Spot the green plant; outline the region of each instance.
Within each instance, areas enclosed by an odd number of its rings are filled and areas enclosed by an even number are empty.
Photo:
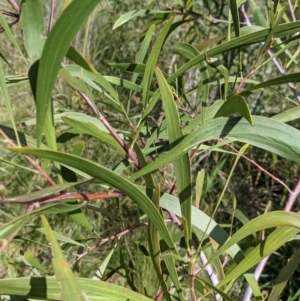
[[[298,32],[300,21],[289,22],[289,16],[277,0],[266,11],[267,19],[253,0],[248,3],[257,25],[241,27],[238,11],[245,1],[230,1],[227,22],[200,14],[200,8],[209,12],[219,11],[219,2],[176,1],[174,6],[155,7],[135,10],[122,15],[113,25],[114,32],[137,17],[151,17],[150,22],[140,21],[146,31],[141,31],[140,42],[134,62],[113,62],[104,66],[105,73],[100,72],[87,58],[86,52],[90,29],[95,18],[93,13],[100,1],[88,0],[73,0],[63,11],[51,29],[51,18],[46,31],[42,1],[24,0],[21,5],[22,46],[26,52],[25,56],[5,19],[0,14],[0,21],[8,38],[22,57],[28,72],[23,74],[6,75],[0,63],[0,86],[11,125],[0,124],[2,142],[8,144],[8,157],[16,153],[22,164],[16,164],[12,156],[2,160],[14,168],[37,174],[42,178],[39,189],[14,197],[3,181],[1,195],[3,206],[27,206],[27,212],[20,214],[12,210],[11,214],[1,209],[1,251],[26,237],[26,232],[34,231],[34,244],[45,244],[44,235],[51,246],[43,264],[29,251],[20,254],[20,260],[31,268],[30,274],[40,277],[17,278],[8,253],[4,253],[3,259],[10,277],[0,280],[0,295],[21,296],[33,299],[66,300],[149,300],[153,297],[157,300],[232,300],[234,293],[233,286],[244,277],[257,299],[263,299],[264,295],[251,269],[290,240],[297,240],[300,226],[299,214],[282,210],[267,212],[257,217],[249,218],[237,209],[235,193],[230,192],[235,172],[242,158],[249,161],[270,178],[292,193],[288,186],[248,156],[254,146],[273,154],[273,162],[280,159],[300,163],[299,129],[286,124],[299,118],[298,96],[295,84],[300,80],[299,65],[293,52],[299,40]],[[34,131],[17,129],[8,90],[16,85],[29,83],[35,103],[37,118],[23,121],[27,127],[34,126]],[[276,300],[297,266],[300,258],[297,250],[273,284],[268,300]],[[268,97],[285,102],[285,107],[271,117],[257,114],[258,107],[263,111],[264,103],[251,107],[251,101],[264,92]],[[93,256],[89,258],[97,263],[92,272],[81,269],[87,256],[107,242],[111,242],[110,249],[99,264]],[[229,232],[215,218],[222,203],[226,206],[231,203]],[[101,221],[97,220],[99,212],[107,224],[119,223],[121,229],[104,237],[100,234]],[[220,27],[213,29],[209,36],[203,37],[196,26],[219,21]],[[273,62],[292,66],[269,79],[263,74],[274,67]],[[98,207],[91,201],[116,199],[117,215],[109,208]],[[84,46],[81,54],[71,43],[84,23],[86,28],[79,33]],[[71,101],[77,98],[68,110],[58,101],[67,98],[71,90]],[[207,178],[204,170],[198,167],[205,159],[210,167]],[[123,214],[132,219],[129,225],[117,219]],[[235,216],[244,225],[235,230],[233,221]],[[136,235],[127,240],[125,236],[141,228],[146,228]],[[291,204],[299,192],[297,187],[289,200]],[[251,54],[247,52],[247,47],[258,48]],[[213,202],[204,206],[206,195]],[[283,95],[278,86],[287,86]],[[125,248],[116,248],[121,239]],[[102,280],[114,277],[113,284]],[[275,229],[264,237],[264,232],[271,228]],[[171,42],[178,38],[171,53]],[[90,140],[92,153],[86,148]],[[59,92],[53,98],[54,86]],[[112,267],[108,265],[113,261],[119,263]],[[74,238],[75,228],[81,229]],[[250,23],[245,12],[244,21]],[[227,173],[220,173],[225,165]],[[128,197],[132,202],[123,203]],[[196,36],[202,37],[194,42]],[[19,12],[15,4],[17,17]]]

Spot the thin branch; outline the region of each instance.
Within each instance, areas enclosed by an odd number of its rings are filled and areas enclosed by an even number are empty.
[[[110,124],[107,120],[94,105],[90,99],[83,93],[79,91],[78,92],[85,101],[93,111],[98,117],[99,119],[107,129],[112,136],[123,149],[127,155],[130,161],[134,164],[137,169],[141,168],[139,163],[136,157],[133,152],[127,145],[120,137],[115,130]]]
[[[142,223],[136,224],[121,232],[115,235],[102,239],[95,245],[89,248],[84,252],[78,255],[75,260],[71,263],[71,267],[72,266],[75,264],[85,256],[92,251],[98,248],[105,243],[109,241],[111,241],[115,239],[119,239],[124,235],[138,228],[143,227],[148,225],[147,221],[146,223]]]
[[[51,5],[49,17],[47,32],[49,36],[49,32],[50,33],[52,27],[53,21],[54,12],[55,4],[55,0],[52,0]]]
[[[22,201],[22,197],[16,197],[6,198],[1,202],[2,204],[11,203],[18,203],[22,204],[27,203],[32,203],[39,202],[40,205],[50,203],[59,202],[68,199],[76,199],[88,201],[102,199],[108,199],[113,198],[124,197],[125,195],[124,194],[120,192],[104,193],[91,193],[71,192],[65,192],[58,195],[44,197],[42,198],[38,198],[26,201],[26,202]]]
[[[245,155],[243,154],[242,156],[245,160],[249,162],[253,165],[255,166],[261,171],[270,177],[275,181],[282,185],[285,189],[287,189],[290,194],[292,193],[291,189],[281,180],[265,169],[260,165],[253,160],[249,158]],[[228,147],[234,151],[234,152],[238,153],[239,151],[232,146],[231,145],[227,145],[227,147]],[[224,140],[222,139],[218,139],[218,141],[222,142]]]
[[[8,2],[16,12],[18,15],[20,12],[20,11],[19,7],[14,0],[7,0]]]

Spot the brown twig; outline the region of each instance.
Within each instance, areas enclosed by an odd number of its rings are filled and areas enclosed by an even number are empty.
[[[26,203],[31,203],[39,202],[40,205],[50,203],[59,202],[68,199],[76,199],[88,201],[100,199],[105,199],[122,197],[126,196],[124,194],[120,192],[104,193],[90,193],[70,192],[64,192],[60,194],[59,195],[49,196],[41,198],[31,199],[33,200],[26,201]],[[1,202],[2,204],[11,203],[17,203],[24,204],[25,202],[19,197],[12,197],[10,198],[6,198]]]
[[[53,186],[57,185],[56,184],[48,175],[48,174],[44,172],[44,171],[39,164],[27,155],[23,155],[26,159],[29,162],[35,167],[41,176]],[[11,146],[13,147],[17,147],[17,145],[6,135],[2,129],[0,129],[0,135],[2,135],[7,143]]]
[[[85,256],[92,251],[98,248],[102,245],[107,242],[115,239],[119,239],[124,235],[138,228],[143,227],[148,225],[147,221],[146,223],[142,223],[136,224],[121,232],[115,235],[102,239],[95,245],[89,248],[84,252],[76,257],[76,258],[71,264],[72,267],[75,264]]]
[[[94,105],[90,99],[83,93],[79,91],[78,92],[79,94],[97,116],[99,120],[100,120],[109,132],[116,141],[123,149],[127,155],[130,161],[134,164],[137,169],[140,169],[140,165],[136,157],[133,152],[121,138],[107,120]]]

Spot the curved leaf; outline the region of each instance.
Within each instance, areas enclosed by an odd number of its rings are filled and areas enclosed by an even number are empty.
[[[215,118],[220,117],[226,117],[230,115],[231,114],[237,113],[244,117],[252,126],[253,122],[251,114],[247,104],[243,97],[242,97],[238,95],[233,95],[225,101],[221,107],[220,107],[215,116]]]
[[[36,94],[37,118],[37,145],[40,146],[46,118],[46,114],[49,116],[51,105],[51,95],[60,66],[62,60],[68,51],[71,42],[75,36],[75,35],[86,19],[94,9],[99,2],[96,0],[73,0],[63,12],[51,31],[49,36],[46,41],[40,61],[39,65],[37,81]],[[47,124],[47,127],[52,127],[52,124]],[[48,123],[50,122],[48,117]]]
[[[113,28],[114,29],[115,29],[132,19],[136,17],[143,16],[145,16],[153,14],[168,14],[172,13],[171,11],[161,10],[155,10],[142,9],[138,10],[134,10],[127,13],[123,15],[114,23]]]
[[[31,278],[27,277],[26,278],[4,279],[0,279],[0,294],[4,295],[25,296],[30,299],[61,301],[61,287],[54,277],[35,277]],[[101,301],[105,300],[118,301],[150,301],[153,300],[121,286],[116,285],[111,283],[97,280],[89,279],[77,278],[77,282],[84,291],[89,301]]]
[[[186,221],[184,225],[186,244],[188,250],[191,238],[191,208],[192,204],[191,195],[191,177],[190,162],[188,154],[184,154],[174,162],[175,173],[176,179],[176,186],[179,196],[181,206],[182,216]],[[177,109],[170,86],[169,86],[159,68],[156,66],[155,71],[158,83],[165,112],[166,119],[170,145],[176,145],[183,138],[183,134],[181,129],[180,120]]]
[[[300,146],[298,142],[300,139],[300,132],[294,128],[285,124],[263,117],[253,116],[253,126],[249,125],[247,120],[235,117],[221,117],[210,121],[199,127],[193,132],[185,137],[183,141],[182,141],[167,153],[134,174],[131,178],[132,180],[155,170],[160,167],[172,162],[198,144],[210,140],[221,138],[228,138],[253,145],[274,153],[298,163],[300,162]]]
[[[77,156],[72,155],[59,152],[51,151],[40,149],[14,148],[10,148],[11,150],[48,159],[59,162],[80,170],[94,177],[99,179],[112,186],[122,191],[136,202],[142,211],[148,215],[160,232],[161,235],[171,250],[175,250],[169,231],[167,229],[163,219],[149,198],[143,193],[132,183],[110,170],[104,167],[90,161]]]

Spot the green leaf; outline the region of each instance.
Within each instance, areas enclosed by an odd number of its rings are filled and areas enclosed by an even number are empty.
[[[74,245],[82,246],[84,247],[86,246],[62,234],[55,231],[52,231],[53,235],[54,236],[56,240],[62,241],[62,242]],[[38,228],[34,230],[41,232],[41,233],[46,234],[46,232],[45,228]]]
[[[217,250],[209,260],[207,264],[208,264],[215,258],[219,256],[225,252],[229,248],[246,237],[259,231],[274,227],[283,226],[295,227],[300,229],[300,223],[299,214],[291,212],[279,211],[273,211],[275,212],[270,212],[258,217],[253,219],[246,224],[240,229],[222,246]]]
[[[44,22],[44,15],[43,6],[40,0],[26,0],[22,1],[21,12],[21,20],[20,24],[23,31],[24,40],[24,44],[31,62],[38,60],[41,56],[43,48],[45,42],[45,38],[42,37],[45,32]]]
[[[162,218],[150,199],[144,194],[133,184],[124,178],[104,167],[83,158],[68,154],[40,149],[14,148],[10,148],[11,150],[23,153],[37,156],[59,162],[80,170],[94,177],[99,179],[112,186],[122,191],[136,202],[142,211],[148,215],[160,232],[162,237],[172,251],[175,249],[173,242]]]
[[[159,232],[157,228],[152,221],[149,221],[148,232],[148,237],[149,251],[153,266],[160,284],[165,296],[166,300],[170,301],[171,300],[170,295],[161,270],[161,265],[160,260],[161,252],[159,240],[160,240],[159,236]],[[157,184],[155,189],[153,192],[153,196],[152,198],[154,206],[159,210],[160,196],[160,186],[161,185]]]
[[[40,264],[38,260],[36,259],[30,251],[26,251],[24,254],[24,257],[28,264],[44,273],[46,273],[48,272],[46,268],[44,268],[44,266]]]
[[[64,79],[66,83],[76,91],[76,90],[81,92],[85,94],[90,100],[93,104],[95,107],[94,98],[93,94],[89,91],[86,85],[83,80],[79,79],[76,78],[71,75],[66,68],[61,68],[59,71],[58,75],[63,79]]]
[[[252,116],[253,120],[253,126],[249,125],[248,121],[244,119],[233,117],[227,118],[223,116],[208,122],[202,126],[198,127],[195,131],[186,136],[183,140],[166,154],[162,156],[154,162],[151,163],[141,170],[135,173],[131,178],[132,180],[157,169],[175,160],[195,146],[206,141],[221,138],[227,138],[250,144],[251,145],[261,148],[279,155],[283,157],[294,161],[298,163],[300,162],[300,147],[297,141],[300,140],[300,132],[294,128],[285,124],[264,117]]]
[[[285,84],[292,82],[300,82],[300,73],[291,73],[293,74],[284,75],[274,78],[270,80],[265,81],[260,84],[254,85],[246,90],[245,90],[239,94],[242,96],[245,95],[248,95],[250,91],[257,90],[262,88],[266,88],[271,86]]]
[[[235,33],[235,35],[237,38],[240,34],[240,27],[239,16],[237,0],[230,0],[229,5],[230,3],[230,10],[233,22],[234,29]]]
[[[196,208],[200,208],[200,203],[202,195],[204,182],[205,176],[205,169],[201,169],[200,173],[199,171],[196,178],[196,191],[195,202],[195,206]]]
[[[22,216],[22,219],[18,218],[16,218],[5,224],[1,224],[0,235],[0,242],[2,246],[6,246],[7,244],[7,240],[10,236],[15,234],[24,227],[31,217],[31,216],[26,215],[28,216]]]
[[[77,77],[81,79],[94,88],[105,95],[105,92],[100,88],[96,85],[91,85],[91,81],[95,82],[97,83],[109,93],[107,96],[119,106],[120,106],[120,103],[117,91],[113,88],[111,84],[106,80],[106,78],[99,73],[93,73],[87,70],[83,69],[78,66],[72,65],[66,65],[65,68],[69,71],[71,75]]]
[[[213,57],[230,50],[239,48],[245,46],[252,45],[256,43],[260,43],[264,41],[269,32],[269,29],[262,29],[236,38],[221,44],[212,48],[205,53],[200,54],[196,57],[192,59],[185,64],[173,73],[168,79],[168,83],[173,82],[177,77],[181,75],[188,70],[199,63],[205,60],[207,56],[209,57]],[[274,37],[285,37],[290,34],[298,32],[300,24],[300,20],[295,22],[293,22],[286,24],[282,24],[277,27],[274,32]]]
[[[93,66],[92,67],[91,63],[86,60],[73,46],[70,46],[66,55],[67,58],[71,60],[75,63],[88,71],[89,71],[96,74],[97,72]]]
[[[191,196],[191,177],[190,162],[188,154],[184,154],[184,155],[174,161],[175,174],[176,178],[176,186],[179,196],[181,207],[182,212],[182,216],[186,221],[184,229],[185,231],[186,246],[189,251],[190,246],[191,234],[191,207],[192,203]],[[170,145],[172,147],[179,143],[182,140],[183,136],[181,128],[180,121],[177,109],[170,86],[169,86],[159,68],[156,66],[155,71],[165,112],[165,116],[167,124],[167,128],[169,137]]]
[[[253,122],[251,114],[248,106],[244,98],[239,95],[234,95],[229,98],[223,104],[216,113],[215,118],[220,117],[226,117],[230,115],[231,114],[237,113],[244,117],[252,126]]]
[[[43,214],[41,217],[45,231],[47,240],[51,245],[53,256],[52,262],[56,278],[61,288],[61,296],[62,300],[86,301],[85,292],[80,287],[68,263],[65,259],[53,232],[47,220]]]
[[[225,278],[220,281],[217,287],[221,287],[223,285],[228,282],[237,279],[241,275],[247,271],[258,263],[264,258],[272,253],[283,245],[292,238],[295,234],[299,232],[299,228],[284,226],[286,227],[281,227],[272,232],[266,239],[257,246],[249,253],[247,255],[244,260],[239,263],[232,271],[227,274]]]
[[[95,274],[92,278],[93,279],[98,279],[98,280],[102,279],[103,276],[109,262],[117,246],[117,244],[115,244],[113,248],[110,251],[101,264],[97,270]]]
[[[286,285],[288,281],[292,276],[293,272],[298,268],[300,261],[300,250],[296,250],[291,257],[287,262],[286,266],[282,268],[273,285],[272,291],[269,295],[268,301],[275,301],[279,300],[279,297],[282,291]]]
[[[298,106],[291,109],[287,110],[272,117],[270,117],[274,120],[285,123],[291,121],[296,120],[300,118],[300,106]]]
[[[17,128],[15,122],[12,108],[7,87],[7,86],[4,75],[4,71],[2,66],[2,62],[0,60],[0,87],[2,95],[4,99],[5,104],[11,123],[13,127],[13,134],[19,146],[20,144],[20,138],[18,134]],[[0,126],[1,128],[1,124]]]
[[[14,46],[23,60],[25,64],[25,66],[27,65],[27,61],[18,44],[14,34],[12,32],[9,26],[2,13],[0,15],[0,23],[2,27],[3,27],[5,31],[4,31],[7,36]]]
[[[153,10],[145,9],[141,9],[139,10],[134,10],[127,13],[121,16],[114,24],[112,29],[114,30],[115,29],[132,19],[136,17],[143,16],[147,16],[153,14],[168,14],[172,13],[172,11],[162,10]]]
[[[220,97],[222,98],[226,101],[227,100],[228,88],[228,84],[229,78],[228,69],[223,65],[221,63],[217,58],[210,57],[206,57],[206,61],[210,67],[217,69],[219,72],[224,78],[224,96]],[[221,95],[222,93],[222,92],[220,88],[219,88]],[[218,84],[220,84],[219,81]]]
[[[61,301],[61,287],[54,277],[34,277],[28,278],[4,279],[0,279],[0,294],[4,295],[23,296],[29,299],[46,299],[56,301]],[[78,285],[84,290],[87,298],[91,301],[101,301],[105,300],[118,301],[151,301],[152,299],[123,287],[107,282],[96,280],[80,278],[77,278]],[[63,299],[66,300],[74,300],[72,299]]]
[[[76,116],[72,117],[62,117],[62,119],[65,123],[78,130],[80,132],[78,133],[87,134],[93,136],[101,140],[102,141],[111,145],[120,153],[124,155],[125,153],[123,149],[116,141],[112,136],[105,131],[103,131],[103,126],[101,122],[97,119],[87,115],[83,116],[86,114],[82,114],[78,116],[80,118],[76,118]],[[100,126],[98,125],[101,124]]]
[[[143,100],[143,104],[144,108],[146,108],[148,104],[148,98],[150,87],[151,82],[153,75],[155,66],[156,66],[161,49],[169,31],[174,19],[173,15],[167,22],[162,29],[155,42],[150,52],[148,60],[146,64],[144,76],[143,81],[143,90],[142,94]]]
[[[144,38],[138,53],[136,59],[136,63],[143,63],[144,60],[150,44],[153,34],[154,34],[155,26],[153,23],[149,28]],[[132,83],[135,83],[138,76],[138,74],[134,73],[132,79]]]
[[[51,114],[51,96],[52,92],[60,66],[62,60],[68,51],[71,42],[77,32],[91,12],[92,12],[99,2],[95,0],[88,0],[84,1],[78,0],[73,0],[64,11],[53,27],[48,38],[47,38],[39,64],[36,92],[37,120],[37,145],[40,146],[42,137],[43,129],[52,127]],[[52,140],[54,139],[47,134],[48,138]]]

